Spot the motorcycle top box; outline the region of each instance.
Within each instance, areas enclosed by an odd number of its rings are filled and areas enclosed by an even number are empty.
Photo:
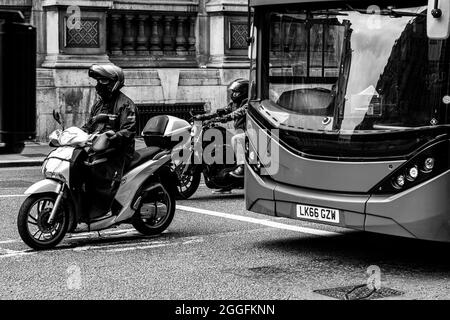
[[[151,118],[147,123],[142,132],[142,135],[147,146],[156,146],[162,148],[171,148],[178,144],[183,133],[189,134],[191,126],[188,122],[182,119],[175,117],[167,115],[160,115]]]

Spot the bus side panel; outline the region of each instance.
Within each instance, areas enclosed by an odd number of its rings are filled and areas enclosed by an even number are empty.
[[[245,195],[246,209],[255,212],[268,215],[275,215],[275,204],[273,196],[273,192],[274,186],[267,185],[262,178],[254,174],[252,170],[246,164],[245,169]]]
[[[450,170],[440,175],[415,187],[393,196],[373,196],[368,200],[366,208],[367,217],[365,227],[367,231],[405,236],[404,234],[406,230],[415,237],[426,240],[445,241],[450,241]],[[399,224],[405,230],[401,230],[395,225]],[[396,229],[403,234],[397,234]]]

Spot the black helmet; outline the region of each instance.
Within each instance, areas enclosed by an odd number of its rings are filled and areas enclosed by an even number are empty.
[[[98,81],[105,80],[109,80],[112,84],[110,88],[111,93],[115,92],[124,86],[124,75],[123,71],[120,67],[110,64],[105,64],[101,65],[92,65],[89,69],[88,75]]]
[[[245,99],[248,95],[249,85],[249,81],[245,79],[241,78],[234,80],[229,87],[229,89],[231,92],[230,96],[232,101],[236,103],[238,103]]]

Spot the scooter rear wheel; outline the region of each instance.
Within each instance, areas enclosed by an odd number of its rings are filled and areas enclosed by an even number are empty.
[[[157,192],[154,192],[151,199],[144,199],[132,219],[132,224],[136,230],[145,235],[156,235],[161,233],[169,226],[173,219],[175,211],[175,195],[171,194],[166,188],[159,188]],[[141,212],[146,204],[151,208],[153,204],[155,209],[146,216]]]
[[[66,234],[69,223],[69,213],[63,202],[52,224],[48,224],[48,219],[56,200],[57,194],[53,193],[31,194],[23,203],[20,208],[17,220],[18,231],[21,238],[27,245],[36,250],[43,250],[52,248],[59,244]]]

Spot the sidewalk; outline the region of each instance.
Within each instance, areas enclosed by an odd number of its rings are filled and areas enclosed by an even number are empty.
[[[48,143],[30,142],[26,142],[24,150],[18,154],[0,154],[0,168],[11,167],[39,166],[41,166],[46,157],[51,151],[55,149],[54,147],[50,147]],[[137,150],[145,147],[144,139],[137,138],[135,148]]]

